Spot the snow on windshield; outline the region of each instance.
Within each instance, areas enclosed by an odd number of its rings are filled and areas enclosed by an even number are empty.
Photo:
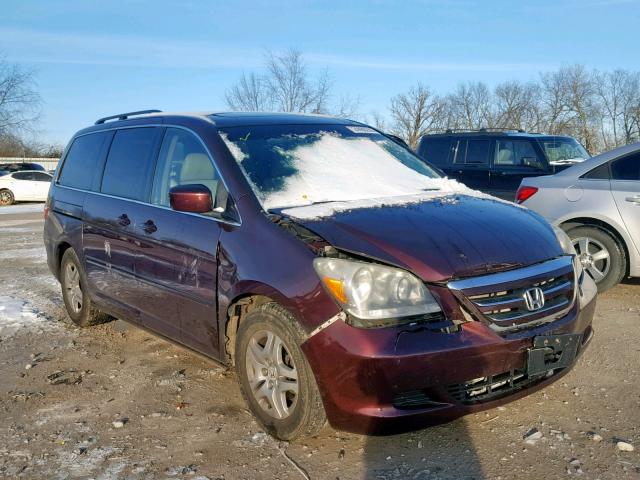
[[[263,156],[258,161],[251,162],[248,154],[225,135],[221,136],[249,178],[265,209],[279,209],[303,206],[326,202],[337,202],[346,203],[384,199],[387,203],[390,199],[439,192],[449,194],[468,189],[454,181],[437,177],[434,171],[405,149],[379,134],[372,136],[357,136],[345,137],[333,132],[320,132],[303,135],[290,135],[268,139],[258,152]]]

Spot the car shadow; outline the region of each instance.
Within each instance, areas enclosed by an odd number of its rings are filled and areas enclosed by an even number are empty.
[[[621,282],[621,283],[627,285],[640,285],[640,277],[628,277]]]
[[[364,447],[364,460],[365,470],[363,478],[381,480],[392,480],[401,479],[424,480],[431,478],[465,480],[484,478],[483,470],[472,439],[467,428],[467,420],[463,418],[447,424],[422,430],[416,432],[385,437],[369,437]]]
[[[456,419],[452,421],[407,433],[403,433],[390,436],[368,436],[363,449],[364,479],[386,480],[405,479],[418,480],[438,478],[445,479],[467,480],[484,478],[483,470],[474,442],[478,440],[472,437],[467,426],[470,419],[478,417],[474,415]],[[502,373],[495,371],[487,372],[489,360],[481,351],[474,356],[466,359],[463,363],[472,363],[472,365],[456,365],[456,355],[452,352],[451,365],[446,373],[452,378],[451,373],[457,371],[475,371],[477,376]],[[456,403],[447,393],[439,393],[448,396],[432,399],[439,402]],[[440,414],[433,414],[434,423],[447,421],[450,417]],[[469,381],[475,378],[462,377],[457,379],[460,383]],[[413,425],[405,421],[401,425]],[[417,418],[412,424],[419,425]],[[422,425],[429,424],[423,420]]]

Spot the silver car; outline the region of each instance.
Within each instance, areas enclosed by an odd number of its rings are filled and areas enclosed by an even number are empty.
[[[551,176],[524,178],[516,195],[516,201],[544,216],[550,222],[566,231],[572,241],[585,270],[592,276],[601,292],[615,285],[627,276],[640,276],[640,142],[619,148],[599,155]]]

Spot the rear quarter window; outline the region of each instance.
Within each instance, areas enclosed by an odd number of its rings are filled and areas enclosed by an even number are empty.
[[[610,177],[609,166],[608,162],[594,168],[588,172],[583,175],[582,178],[594,180],[600,179],[601,180],[608,180]]]
[[[156,151],[161,130],[155,127],[143,127],[118,130],[115,135],[110,148],[105,167],[102,181],[101,192],[107,194],[130,199],[143,201],[148,197],[154,168]]]
[[[111,135],[106,132],[98,132],[77,137],[73,142],[65,159],[58,180],[58,184],[69,187],[87,190],[92,190],[94,177],[103,151]]]

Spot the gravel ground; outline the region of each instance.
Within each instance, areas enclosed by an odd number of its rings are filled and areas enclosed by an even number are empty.
[[[319,437],[288,445],[265,436],[244,405],[233,373],[210,361],[120,321],[81,330],[71,324],[64,311],[58,285],[47,270],[42,239],[41,207],[31,205],[0,210],[0,381],[0,478],[180,479],[305,479],[432,479],[593,478],[605,479],[640,478],[640,281],[630,281],[599,297],[593,342],[573,371],[549,388],[501,408],[473,415],[443,426],[392,437],[368,437],[337,432],[327,427]],[[621,451],[616,444],[621,440],[635,446],[635,452]]]

